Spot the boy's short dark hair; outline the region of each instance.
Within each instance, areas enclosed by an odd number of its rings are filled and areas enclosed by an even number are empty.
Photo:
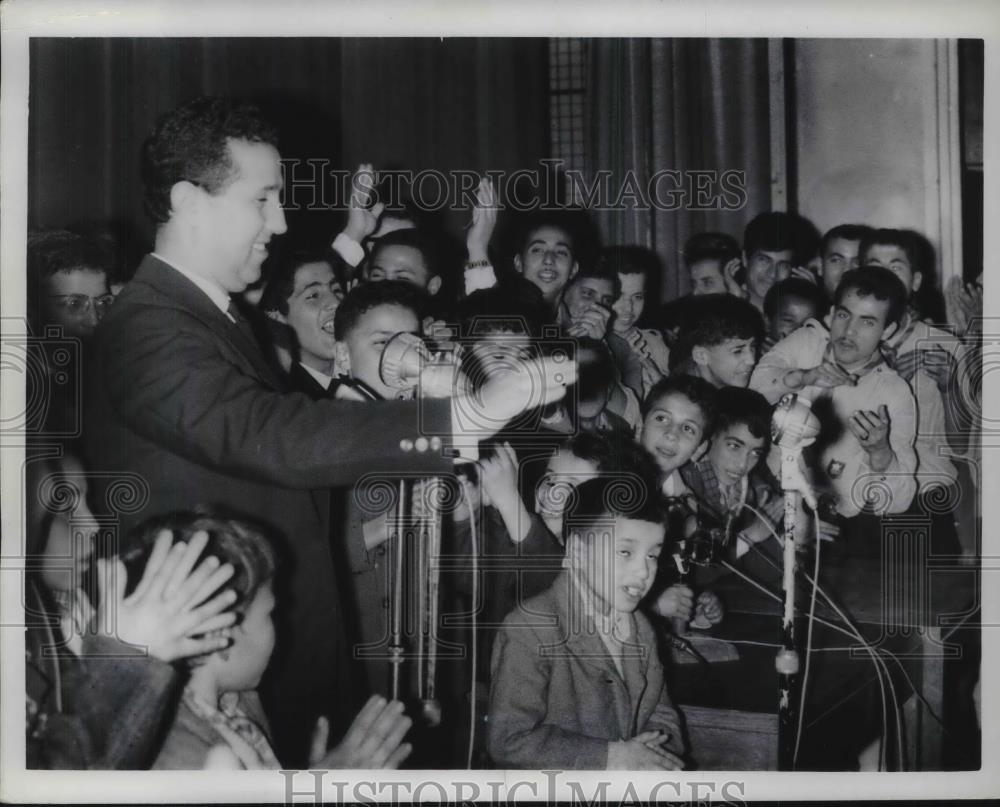
[[[771,433],[772,407],[761,393],[748,388],[728,386],[716,390],[716,417],[713,431],[717,435],[727,428],[737,425],[744,425],[754,438],[765,438],[764,449],[770,447]]]
[[[616,300],[621,292],[621,281],[616,267],[606,260],[599,260],[591,264],[582,264],[576,274],[567,281],[566,291],[585,279],[598,279],[608,281],[612,286],[613,294]]]
[[[393,231],[377,239],[372,246],[369,261],[369,265],[374,262],[379,252],[384,249],[393,246],[409,247],[416,250],[420,253],[428,272],[428,278],[443,275],[443,271],[440,247],[436,238],[427,232],[416,228],[407,228]]]
[[[822,315],[827,305],[826,300],[821,290],[816,284],[804,279],[792,277],[784,280],[772,286],[765,297],[763,305],[765,314],[770,320],[777,314],[780,302],[787,299],[792,299],[803,302],[811,306],[814,312],[813,317],[818,317]]]
[[[861,242],[874,232],[873,228],[867,225],[859,224],[842,224],[834,227],[827,231],[822,237],[820,249],[820,255],[825,256],[827,250],[834,239],[840,239]]]
[[[661,525],[665,533],[666,517],[656,477],[645,478],[630,474],[615,476],[602,476],[586,480],[576,487],[567,504],[564,520],[564,540],[574,533],[589,541],[591,535],[604,534],[603,529],[593,529],[608,519],[622,517]]]
[[[244,615],[260,588],[274,578],[277,562],[276,555],[266,528],[248,518],[209,510],[202,512],[177,512],[148,519],[132,531],[129,542],[131,547],[121,558],[128,572],[127,591],[132,592],[140,581],[157,539],[163,530],[172,532],[174,542],[189,542],[197,532],[208,533],[208,541],[202,557],[215,556],[222,564],[231,563],[235,572],[225,585],[236,593],[238,598],[231,610]]]
[[[839,305],[849,291],[854,291],[858,297],[872,297],[881,301],[887,301],[889,305],[885,325],[899,324],[907,310],[907,293],[904,284],[891,270],[876,265],[872,265],[844,273],[834,295],[834,306]]]
[[[750,302],[729,294],[711,294],[692,298],[689,302],[678,335],[678,359],[687,358],[695,346],[710,347],[720,344],[729,339],[754,339],[760,342],[764,333],[764,324],[761,314]]]
[[[720,261],[720,268],[730,261],[740,257],[740,248],[735,238],[725,233],[713,232],[692,234],[685,243],[683,251],[683,260],[688,269],[694,264],[702,260],[712,259]]]
[[[531,235],[536,231],[544,227],[553,227],[561,230],[568,236],[571,255],[574,259],[578,259],[578,252],[581,238],[579,218],[581,213],[568,208],[536,210],[525,214],[516,231],[517,235],[514,245],[516,254],[522,253],[527,246]]]
[[[338,254],[328,247],[300,248],[279,257],[272,269],[259,304],[260,309],[264,311],[278,311],[283,315],[287,315],[289,310],[288,302],[294,291],[296,275],[300,267],[311,263],[324,262],[330,264],[338,281],[342,281],[342,260]]]
[[[500,333],[524,333],[534,338],[541,337],[545,325],[552,324],[552,314],[537,286],[519,275],[505,276],[496,286],[476,291],[458,303],[456,313],[463,338],[472,340],[489,334]]]
[[[743,249],[748,259],[756,251],[776,252],[786,250],[792,250],[794,264],[804,266],[819,253],[820,236],[814,224],[803,216],[777,211],[760,214],[750,221],[744,230]]]
[[[361,317],[370,310],[382,305],[394,305],[409,309],[415,314],[418,322],[422,322],[429,308],[429,296],[425,290],[406,281],[398,280],[388,280],[374,283],[365,283],[356,287],[346,295],[335,313],[334,324],[334,336],[337,341],[342,341],[353,331]]]
[[[210,194],[216,194],[225,188],[232,178],[233,166],[228,140],[232,139],[277,146],[276,129],[266,121],[257,107],[250,103],[219,97],[199,97],[163,115],[142,147],[142,171],[145,210],[157,224],[169,221],[171,211],[170,192],[174,184],[185,180],[198,183]]]
[[[631,245],[629,246],[616,246],[605,248],[601,254],[601,262],[607,264],[610,270],[620,275],[632,275],[641,274],[649,280],[657,278],[661,271],[661,263],[658,255],[652,250],[638,246]]]
[[[682,374],[675,374],[661,380],[654,385],[645,398],[641,407],[641,414],[644,419],[656,404],[668,395],[679,394],[686,397],[701,410],[705,423],[702,440],[710,437],[715,427],[717,403],[717,390],[707,381],[699,377]]]

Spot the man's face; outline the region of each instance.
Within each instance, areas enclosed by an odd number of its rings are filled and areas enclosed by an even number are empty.
[[[554,518],[561,517],[576,487],[584,481],[596,477],[599,471],[595,462],[577,456],[566,449],[562,448],[555,451],[548,462],[544,476],[539,482],[536,491],[536,512],[544,518]]]
[[[860,241],[841,238],[834,238],[830,240],[822,259],[821,275],[823,287],[828,299],[833,300],[836,289],[845,271],[857,268],[858,264],[858,252]]]
[[[835,306],[832,317],[830,331],[834,355],[837,362],[850,370],[864,365],[878,349],[883,337],[888,338],[895,329],[895,324],[886,328],[886,321],[889,309],[889,302],[877,299],[873,296],[860,297],[852,288],[843,297],[840,303]]]
[[[773,285],[789,276],[792,266],[792,250],[788,249],[777,251],[755,250],[746,262],[747,266],[746,281],[751,297],[757,300],[762,300]]]
[[[713,258],[707,258],[694,262],[690,267],[691,292],[694,296],[728,292],[722,273],[723,269],[721,260]]]
[[[572,547],[571,560],[585,585],[601,604],[618,612],[629,613],[634,611],[653,584],[664,539],[664,525],[616,515],[607,525],[603,524],[594,531],[599,533],[585,540],[577,534],[571,535]],[[600,535],[606,528],[611,535]]]
[[[715,473],[721,484],[728,487],[737,483],[751,472],[765,453],[765,437],[753,437],[745,424],[739,423],[730,426],[713,435],[707,456]]]
[[[440,287],[441,279],[437,275],[432,275],[421,252],[415,247],[394,244],[380,247],[376,244],[366,278],[372,282],[387,280],[401,280],[426,290],[431,294],[435,294]]]
[[[867,251],[862,260],[862,265],[877,265],[889,269],[901,280],[906,288],[908,296],[919,290],[922,280],[922,273],[913,271],[910,261],[905,252],[901,247],[885,244],[874,244]]]
[[[334,315],[344,295],[342,287],[336,278],[332,266],[326,260],[301,265],[296,271],[293,291],[288,300],[288,314],[284,319],[296,334],[300,349],[300,358],[303,364],[330,375],[335,354]]]
[[[344,340],[337,345],[337,362],[349,373],[350,377],[362,381],[384,397],[390,399],[395,398],[397,391],[382,382],[379,372],[381,356],[388,341],[397,333],[404,332],[419,335],[420,325],[414,312],[407,308],[393,304],[383,304],[375,307],[364,313]]]
[[[593,307],[600,306],[610,310],[614,303],[614,286],[612,281],[606,278],[586,277],[573,282],[565,291],[563,301],[569,315],[570,321],[576,320]]]
[[[70,590],[81,585],[81,576],[89,566],[93,551],[93,543],[100,526],[87,505],[87,477],[81,464],[74,457],[68,456],[59,461],[61,473],[58,482],[58,490],[66,499],[52,504],[68,504],[67,507],[51,507],[55,512],[48,524],[48,531],[42,551],[41,576],[49,587],[56,590]]]
[[[717,345],[709,346],[696,346],[692,351],[692,357],[701,370],[702,376],[716,387],[729,386],[746,387],[756,363],[756,339],[730,338]]]
[[[525,368],[525,362],[529,361],[532,355],[532,342],[528,335],[511,331],[499,331],[499,332],[483,334],[468,349],[474,360],[474,366],[481,377],[471,379],[475,387],[493,377],[518,372]]]
[[[578,271],[578,265],[573,255],[573,246],[569,235],[559,227],[543,226],[530,233],[523,251],[514,257],[514,269],[540,289],[544,298],[553,306],[558,300],[568,281]]]
[[[641,316],[644,310],[646,278],[644,274],[638,273],[636,274],[619,274],[621,292],[613,307],[615,315],[613,326],[615,333],[626,333],[634,326]]]
[[[66,336],[85,338],[92,334],[102,316],[113,300],[108,287],[106,276],[103,271],[74,270],[56,272],[42,283],[42,309],[43,325],[61,325]]]
[[[217,194],[210,194],[199,186],[194,186],[188,216],[193,240],[191,252],[198,255],[198,266],[187,267],[212,279],[230,294],[239,294],[261,277],[261,265],[268,255],[267,245],[272,237],[284,233],[287,228],[280,201],[282,182],[278,151],[270,145],[230,139],[229,144],[233,174],[229,184]]]
[[[769,323],[769,334],[774,341],[779,341],[800,327],[805,321],[811,317],[815,318],[818,314],[810,303],[793,297],[787,297],[780,300],[777,311]]]
[[[683,394],[674,392],[666,395],[654,403],[642,424],[641,443],[655,458],[662,473],[667,476],[696,456],[704,440],[705,419],[700,407]]]

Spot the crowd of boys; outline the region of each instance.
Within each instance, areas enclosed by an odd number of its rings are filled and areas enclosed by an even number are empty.
[[[143,175],[157,243],[127,284],[101,244],[71,232],[32,232],[28,246],[29,305],[45,402],[32,427],[40,448],[59,438],[61,457],[29,452],[27,552],[42,559],[28,583],[28,767],[216,768],[464,766],[468,709],[480,710],[477,762],[501,767],[674,770],[690,763],[682,720],[668,696],[659,646],[676,619],[707,628],[723,618],[722,604],[705,582],[694,591],[671,570],[685,536],[668,527],[679,503],[722,534],[734,563],[766,550],[784,509],[771,430],[772,406],[789,392],[809,402],[822,427],[802,464],[819,500],[822,530],[855,553],[878,555],[882,519],[917,513],[933,519],[933,552],[956,556],[976,553],[974,523],[940,504],[968,490],[980,392],[969,380],[977,356],[983,282],[948,285],[946,326],[934,307],[934,259],[915,232],[843,223],[820,237],[803,219],[775,211],[754,216],[738,241],[724,233],[692,233],[682,252],[692,294],[657,307],[658,256],[624,244],[595,251],[581,211],[540,209],[522,216],[509,250],[494,242],[499,206],[489,179],[478,188],[463,262],[454,263],[445,237],[399,200],[380,198],[372,166],[360,166],[344,230],[320,247],[298,244],[283,217],[275,133],[254,108],[222,99],[199,99],[167,114],[143,147]],[[392,605],[417,625],[417,556],[395,516],[396,497],[406,493],[418,514],[441,513],[439,600],[431,626],[445,734],[427,719],[428,681],[413,673],[414,631],[398,646]],[[119,545],[91,556],[100,521],[91,512],[120,479],[137,480],[142,506],[121,509]],[[385,348],[403,337],[427,346],[408,376]],[[80,363],[64,367],[51,345],[71,335],[82,343]],[[818,541],[803,508],[799,542]],[[435,508],[425,503],[430,477],[441,481]]]

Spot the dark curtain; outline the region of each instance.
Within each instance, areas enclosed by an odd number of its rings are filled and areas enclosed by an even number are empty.
[[[612,173],[612,187],[619,187],[630,170],[643,188],[657,170],[743,172],[746,201],[736,210],[702,204],[686,190],[674,210],[668,191],[674,187],[672,179],[658,185],[661,205],[608,205],[594,213],[605,244],[638,244],[657,251],[665,268],[661,291],[664,301],[687,293],[688,283],[680,255],[685,240],[692,233],[708,230],[725,231],[740,240],[745,223],[756,213],[770,209],[771,166],[770,161],[768,60],[766,40],[674,39],[592,39],[589,106],[591,172],[608,168]]]
[[[142,141],[159,116],[181,102],[201,94],[227,94],[256,100],[279,126],[282,157],[298,159],[296,181],[307,175],[306,159],[326,160],[332,168],[352,170],[363,159],[377,167],[503,169],[535,165],[546,153],[548,136],[545,40],[260,38],[170,38],[100,39],[38,38],[31,41],[29,115],[29,227],[57,227],[102,224],[118,238],[134,242],[140,255],[152,242],[152,226],[142,211],[139,153]],[[306,239],[330,237],[342,223],[342,210],[309,210],[304,203],[288,213],[290,232]],[[448,216],[464,225],[469,213],[461,210]]]

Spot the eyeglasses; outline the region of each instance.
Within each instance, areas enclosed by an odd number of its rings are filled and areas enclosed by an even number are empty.
[[[101,318],[114,301],[114,295],[110,294],[93,297],[83,294],[65,294],[63,295],[49,295],[50,299],[55,300],[57,304],[72,316],[84,316],[93,308],[98,317]]]

